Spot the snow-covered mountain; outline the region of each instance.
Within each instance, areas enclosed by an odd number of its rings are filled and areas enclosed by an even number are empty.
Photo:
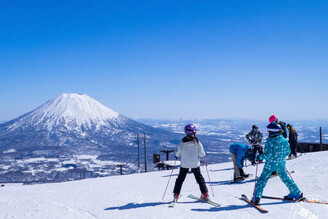
[[[180,138],[178,134],[149,126],[140,123],[132,120],[110,109],[86,95],[74,94],[62,94],[55,98],[47,102],[36,109],[13,120],[0,124],[0,155],[7,164],[12,161],[29,158],[37,158],[41,157],[54,158],[72,157],[79,155],[90,155],[95,156],[99,160],[108,160],[117,162],[136,163],[137,148],[136,139],[137,133],[146,134],[147,138],[148,151],[151,153],[162,149],[162,145],[169,147],[174,146]],[[4,170],[0,172],[0,182],[4,172],[13,172]],[[134,169],[131,166],[127,169]],[[27,171],[33,172],[30,168]]]
[[[203,218],[211,219],[218,218],[240,219],[269,218],[327,218],[328,205],[305,203],[297,203],[277,200],[261,199],[261,206],[270,212],[264,214],[240,199],[242,193],[250,197],[253,193],[256,167],[252,166],[244,167],[245,172],[255,175],[241,184],[230,184],[233,174],[233,167],[232,162],[208,165],[209,174],[215,197],[213,197],[205,166],[200,167],[207,184],[211,198],[222,205],[217,207],[188,198],[188,194],[201,195],[193,174],[188,174],[183,184],[181,192],[182,196],[179,203],[173,208],[167,208],[173,197],[172,191],[179,169],[174,170],[163,201],[162,198],[172,170],[120,176],[114,176],[61,183],[26,186],[15,184],[7,184],[0,188],[0,203],[2,207],[0,213],[0,218],[31,218],[35,219],[54,218],[84,219],[97,218],[113,218],[117,219],[124,218],[154,218],[158,219]],[[328,152],[316,152],[303,155],[296,159],[288,160],[286,167],[292,174],[293,179],[307,198],[328,201],[328,166],[326,162]],[[270,178],[262,195],[281,197],[288,194],[288,190],[279,177]],[[263,164],[258,165],[258,176],[262,172]]]
[[[64,127],[69,130],[75,130],[83,133],[83,130],[90,129],[98,129],[102,126],[114,125],[113,123],[119,124],[122,119],[118,113],[106,107],[97,101],[84,94],[66,94],[64,93],[42,105],[33,111],[13,121],[13,123],[8,127],[8,131],[13,131],[21,127],[23,129],[27,126],[35,126],[38,131],[43,129],[46,130],[51,131],[59,127],[59,126]]]
[[[97,101],[84,94],[82,95],[81,94],[63,94],[51,100],[32,111],[13,120],[0,125],[1,150],[15,149],[18,150],[25,148],[36,147],[67,147],[75,151],[91,154],[98,154],[103,151],[109,150],[116,146],[125,146],[132,145],[135,141],[136,133],[143,133],[152,137],[154,133],[160,134],[166,141],[168,136],[172,136],[170,132],[160,130],[134,121],[106,107]]]

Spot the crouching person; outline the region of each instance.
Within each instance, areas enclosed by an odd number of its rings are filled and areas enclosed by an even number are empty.
[[[250,155],[251,157],[252,151],[252,150],[251,146],[246,145],[239,143],[235,143],[230,146],[229,151],[230,151],[234,167],[234,177],[232,182],[234,183],[238,182],[242,182],[243,180],[249,176],[249,174],[245,174],[243,170],[243,165],[245,158],[249,158],[251,160]]]

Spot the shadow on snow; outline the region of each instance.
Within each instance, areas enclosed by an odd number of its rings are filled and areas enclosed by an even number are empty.
[[[171,177],[169,176],[171,175],[165,175],[163,176],[161,177]],[[177,174],[172,174],[171,176],[177,176],[179,175]]]
[[[249,206],[245,205],[228,205],[230,206],[220,207],[213,207],[209,209],[191,209],[192,211],[207,212],[213,212],[224,211],[228,211],[237,210],[245,208],[249,208]]]
[[[126,210],[138,208],[149,207],[154,207],[154,206],[170,204],[172,202],[152,202],[150,203],[129,203],[125,205],[121,206],[114,207],[110,207],[103,210]]]
[[[121,206],[114,207],[110,207],[103,210],[126,210],[140,208],[149,207],[153,207],[161,205],[167,205],[171,203],[172,202],[153,202],[149,203],[129,203],[125,205]],[[178,202],[178,204],[182,204],[195,203],[194,201],[180,201],[182,202]]]
[[[237,185],[253,182],[255,182],[255,179],[251,179],[251,180],[244,181],[239,183],[231,183],[232,180],[219,181],[215,182],[215,181],[210,183],[213,185],[213,186],[226,185]],[[206,184],[211,184],[209,183],[211,182],[206,182]]]
[[[233,170],[235,168],[227,168],[223,169],[211,170],[211,172],[225,171],[229,170]]]

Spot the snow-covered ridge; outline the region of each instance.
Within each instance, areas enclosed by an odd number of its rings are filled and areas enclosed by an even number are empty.
[[[60,124],[66,126],[79,126],[83,125],[86,127],[90,127],[93,123],[97,128],[102,125],[106,125],[108,121],[112,121],[118,119],[120,114],[108,108],[97,101],[88,96],[84,94],[68,93],[64,93],[47,102],[31,112],[22,116],[17,122],[12,125],[11,129],[13,130],[25,123],[36,125],[46,121],[46,125],[48,129],[49,129]]]

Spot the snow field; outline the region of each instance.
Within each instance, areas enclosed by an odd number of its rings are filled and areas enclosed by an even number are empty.
[[[221,204],[219,208],[188,198],[188,194],[201,195],[193,174],[188,174],[182,188],[182,198],[175,208],[171,209],[168,205],[172,199],[172,192],[179,169],[174,169],[164,200],[162,198],[171,170],[119,176],[115,176],[62,183],[44,184],[25,186],[18,184],[8,184],[0,188],[0,203],[1,207],[0,218],[77,218],[81,219],[86,218],[239,218],[309,218],[310,212],[314,218],[326,218],[328,210],[328,205],[313,204],[305,203],[296,204],[292,202],[284,202],[277,200],[261,199],[262,208],[268,209],[269,213],[263,214],[240,199],[241,194],[246,194],[250,199],[254,188],[255,166],[244,167],[245,172],[254,174],[250,179],[240,184],[230,184],[233,172],[232,162],[212,165],[208,166],[210,176],[215,197],[212,196],[212,192],[205,167],[201,167],[202,173],[206,180],[211,198]],[[326,201],[328,196],[328,166],[326,162],[327,152],[316,152],[318,153],[307,154],[293,160],[287,161],[287,170],[296,172],[291,175],[306,197],[318,197]],[[269,180],[263,194],[265,195],[281,197],[288,194],[288,190],[278,177]],[[258,175],[262,172],[263,164],[261,164],[258,171]]]

